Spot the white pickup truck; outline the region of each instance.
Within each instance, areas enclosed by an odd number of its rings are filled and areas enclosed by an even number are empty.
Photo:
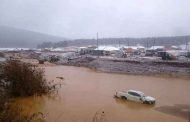
[[[131,90],[127,90],[129,91],[120,91],[116,92],[115,97],[120,98],[127,100],[128,100],[144,103],[151,104],[155,104],[155,100],[156,102],[155,98],[149,96],[145,96],[143,92],[139,91]]]

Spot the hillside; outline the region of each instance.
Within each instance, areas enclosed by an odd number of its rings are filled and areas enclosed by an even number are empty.
[[[3,47],[3,48],[12,47],[25,47],[30,48],[37,47],[37,45],[40,47],[39,45],[45,42],[52,42],[52,45],[56,45],[56,44],[60,45],[66,41],[68,46],[80,46],[95,45],[97,44],[97,40],[95,39],[83,39],[69,40],[62,37],[59,37],[41,33],[31,31],[20,29],[4,26],[0,26],[0,48]],[[137,38],[100,38],[99,40],[99,44],[102,45],[108,45],[112,44],[117,45],[130,45],[130,46],[139,44],[145,46],[145,47],[149,47],[155,45],[178,45],[185,44],[188,42],[190,42],[190,35],[188,35],[186,36],[164,37],[157,37]]]
[[[26,47],[31,48],[35,47],[39,44],[43,42],[52,42],[65,40],[65,38],[54,36],[53,36],[46,34],[36,32],[20,29],[4,26],[0,26],[0,47],[5,47],[3,48],[12,47]]]
[[[174,37],[157,37],[139,38],[100,38],[98,41],[99,45],[117,45],[115,46],[124,45],[134,46],[138,44],[139,44],[146,47],[150,47],[154,45],[170,46],[173,45],[179,46],[180,45],[187,45],[185,44],[190,43],[190,36],[176,36]],[[68,40],[57,42],[47,43],[43,43],[37,46],[40,48],[51,47],[64,47],[66,42],[67,47],[68,46],[84,46],[93,45],[97,45],[97,40],[95,39],[78,39],[74,40]]]
[[[188,36],[182,36],[166,37],[155,37],[139,38],[100,38],[99,40],[99,44],[102,45],[126,45],[133,46],[138,44],[142,45],[146,47],[150,47],[154,45],[166,45],[164,46],[171,45],[175,45],[177,46],[183,44],[185,45],[188,42],[190,42],[190,35],[186,35]],[[85,46],[86,45],[95,45],[97,44],[97,40],[95,39],[79,39],[77,40],[69,41],[69,45]]]

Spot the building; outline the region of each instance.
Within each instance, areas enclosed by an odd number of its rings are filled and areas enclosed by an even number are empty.
[[[125,55],[129,56],[130,55],[142,55],[140,54],[145,53],[145,47],[138,45],[136,46],[123,46],[122,49],[124,51]]]

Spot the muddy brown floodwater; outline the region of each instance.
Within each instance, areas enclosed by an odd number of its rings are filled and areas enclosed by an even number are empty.
[[[44,113],[48,122],[97,122],[101,121],[112,122],[188,122],[190,115],[190,99],[189,95],[190,85],[190,79],[178,78],[161,77],[145,76],[125,75],[105,73],[96,72],[92,70],[85,68],[78,67],[60,66],[51,66],[45,68],[47,80],[60,80],[55,77],[64,77],[64,81],[59,81],[65,84],[60,88],[59,93],[56,97],[47,97],[47,96],[35,98],[18,98],[15,103],[24,106],[26,112],[40,111]],[[142,91],[146,94],[155,97],[157,100],[156,105],[152,106],[113,98],[115,91],[120,90],[127,90],[129,89],[133,89]]]

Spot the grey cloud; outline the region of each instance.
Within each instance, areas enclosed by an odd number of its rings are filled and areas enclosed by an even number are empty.
[[[6,25],[50,34],[62,36],[69,38],[95,38],[96,31],[97,33],[98,31],[101,37],[139,37],[156,36],[160,36],[183,35],[190,34],[190,23],[189,25],[190,17],[190,1],[188,0],[13,0],[0,0],[0,25]]]

